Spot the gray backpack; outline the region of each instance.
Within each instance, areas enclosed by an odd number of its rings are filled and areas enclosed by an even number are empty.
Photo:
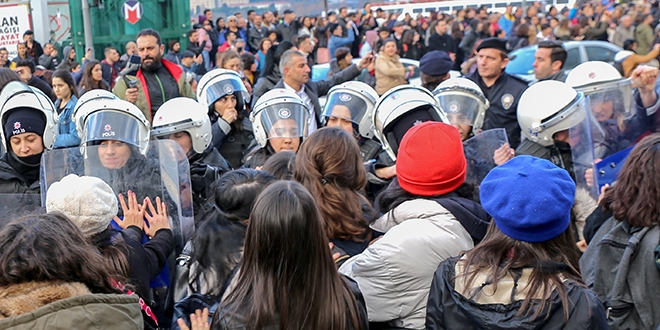
[[[609,218],[598,231],[580,260],[580,266],[583,278],[588,287],[596,293],[603,303],[611,329],[655,329],[660,322],[660,304],[654,303],[660,293],[660,273],[656,263],[657,259],[656,250],[660,241],[660,226],[638,228],[631,226],[628,222]]]

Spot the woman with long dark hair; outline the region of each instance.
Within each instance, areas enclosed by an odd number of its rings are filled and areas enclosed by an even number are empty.
[[[334,245],[342,250],[351,257],[360,253],[366,249],[373,235],[368,223],[375,215],[368,200],[364,196],[364,190],[367,183],[367,178],[362,161],[360,150],[355,138],[338,127],[325,127],[314,132],[302,146],[296,158],[294,178],[308,189],[316,201],[325,224],[327,237]]]
[[[413,29],[404,31],[401,39],[402,51],[401,57],[416,60],[420,60],[425,51],[425,48],[422,42],[420,42],[420,34],[416,30]]]
[[[258,197],[251,214],[245,241],[244,256],[236,285],[214,316],[212,329],[235,329],[241,327],[252,329],[259,329],[271,327],[282,329],[367,329],[366,316],[356,284],[341,277],[338,273],[328,249],[328,241],[324,235],[323,221],[313,198],[302,185],[292,181],[278,181],[265,189]]]
[[[386,233],[360,254],[348,260],[341,266],[340,271],[357,281],[364,294],[370,321],[384,323],[388,326],[410,329],[424,329],[428,294],[433,274],[440,262],[472,248],[484,236],[489,217],[473,199],[474,189],[465,182],[467,164],[465,158],[455,156],[464,154],[459,132],[452,126],[437,122],[426,122],[412,127],[404,136],[399,146],[397,158],[397,178],[375,199],[379,212],[382,216],[370,224],[372,230]],[[297,165],[302,160],[298,156]]]
[[[81,141],[72,118],[75,105],[77,104],[79,94],[72,75],[68,70],[58,69],[53,74],[53,90],[57,98],[54,105],[59,115],[58,127],[59,133],[56,139],[54,147],[58,148],[79,146]]]
[[[80,230],[67,218],[59,213],[58,214],[34,215],[16,219],[0,230],[0,329],[50,329],[55,328],[78,329],[87,329],[96,327],[101,324],[124,329],[141,329],[143,322],[137,295],[122,295],[116,284],[122,277],[104,262],[94,247],[89,244]]]
[[[110,87],[107,82],[103,79],[101,63],[96,60],[92,60],[85,64],[83,70],[83,74],[79,86],[79,94],[82,95],[87,91],[97,89],[110,90]]]
[[[339,47],[335,52],[334,57],[330,63],[330,68],[328,71],[326,79],[330,79],[331,77],[345,69],[351,65],[352,65],[353,56],[352,56],[349,48],[345,47]]]
[[[229,172],[219,178],[212,188],[213,192],[200,215],[201,220],[195,236],[191,242],[190,261],[186,263],[190,269],[185,280],[185,289],[175,293],[175,300],[180,300],[194,293],[198,293],[215,297],[218,301],[221,297],[223,285],[242,258],[244,241],[251,210],[257,197],[267,185],[276,179],[265,172],[249,169],[242,169]]]
[[[461,257],[451,258],[441,263],[435,274],[429,295],[426,319],[426,329],[443,329],[450,327],[465,329],[485,329],[497,324],[500,329],[534,328],[539,329],[607,329],[604,309],[598,297],[585,286],[580,276],[578,262],[579,252],[576,247],[570,226],[571,209],[576,191],[575,184],[568,173],[546,160],[529,156],[518,156],[491,171],[480,185],[482,206],[493,218],[486,235],[481,243]]]
[[[660,134],[654,134],[644,138],[633,148],[618,176],[616,184],[606,190],[599,209],[593,213],[600,213],[600,220],[594,221],[596,217],[591,216],[585,229],[585,238],[588,230],[595,233],[580,261],[580,265],[586,284],[596,292],[610,312],[608,322],[611,329],[655,329],[660,323],[660,305],[646,303],[660,292],[660,273],[658,273],[658,254],[657,247],[660,240],[660,204],[657,197],[660,184],[660,175],[657,169],[660,163]]]

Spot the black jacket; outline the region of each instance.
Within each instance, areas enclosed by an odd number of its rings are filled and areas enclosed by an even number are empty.
[[[43,65],[45,69],[50,70],[56,70],[56,69],[59,64],[59,60],[55,57],[49,55],[43,54],[38,58],[39,65]]]
[[[51,87],[47,82],[42,79],[38,77],[33,75],[30,79],[27,84],[40,90],[54,102],[58,99],[57,98]]]
[[[259,30],[256,26],[251,27],[248,31],[248,40],[249,48],[255,55],[259,50],[259,46],[262,39],[266,38],[269,31],[263,24]]]
[[[442,329],[535,329],[539,330],[562,329],[608,329],[604,308],[598,296],[592,291],[571,282],[564,282],[570,302],[568,323],[564,323],[563,307],[560,299],[556,293],[551,296],[551,311],[549,317],[545,319],[545,312],[535,319],[532,318],[533,312],[520,316],[516,316],[521,306],[522,301],[504,304],[480,304],[475,301],[464,296],[455,290],[455,267],[458,257],[448,259],[442,262],[435,273],[431,286],[427,307],[426,326],[427,330]]]
[[[476,71],[464,77],[477,83],[490,103],[490,107],[486,113],[482,129],[486,130],[494,128],[505,128],[507,133],[508,141],[512,148],[517,148],[521,140],[521,129],[518,123],[517,116],[517,108],[519,100],[522,94],[528,86],[528,83],[521,79],[503,72],[493,85],[489,87],[485,85],[478,71]]]
[[[212,125],[212,136],[213,145],[219,152],[229,163],[233,169],[239,169],[242,165],[243,159],[254,139],[251,123],[247,117],[242,118],[242,128],[240,131],[235,124],[230,125],[223,119],[218,116],[215,111],[209,114]],[[229,126],[229,130],[226,134],[225,131]]]
[[[9,164],[8,160],[9,154],[5,153],[0,159],[0,194],[40,194],[40,182],[38,179],[33,182],[29,182]]]
[[[173,252],[174,246],[173,235],[171,229],[162,229],[156,232],[155,236],[147,242],[142,244],[143,231],[135,226],[131,226],[120,232],[125,245],[124,253],[128,259],[129,265],[129,278],[132,284],[136,287],[136,291],[140,297],[148,297],[150,281],[161,272],[169,255]]]
[[[456,54],[458,51],[458,47],[455,42],[455,41],[450,35],[446,34],[440,35],[434,32],[429,39],[429,44],[428,51],[438,50],[443,51],[447,53],[452,53]]]

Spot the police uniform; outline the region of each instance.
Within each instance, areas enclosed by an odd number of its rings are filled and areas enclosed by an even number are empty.
[[[490,106],[486,113],[484,123],[482,129],[487,130],[493,128],[505,128],[507,132],[507,137],[512,148],[516,148],[520,144],[521,138],[521,129],[518,123],[517,116],[517,108],[520,97],[528,86],[527,82],[519,78],[503,72],[493,85],[488,88],[477,71],[465,77],[478,84],[485,96],[490,101]],[[488,48],[494,48],[506,52],[506,41],[496,38],[490,38],[483,41],[477,50]]]

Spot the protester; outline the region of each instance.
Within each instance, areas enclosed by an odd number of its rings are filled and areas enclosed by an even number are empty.
[[[400,85],[406,84],[407,79],[411,76],[414,71],[414,67],[411,66],[407,71],[401,63],[399,55],[397,55],[397,41],[394,39],[388,39],[384,41],[383,47],[376,59],[376,85],[375,89],[379,95],[384,94],[387,90]]]
[[[405,134],[398,150],[397,161],[397,177],[387,189],[378,195],[376,202],[383,216],[371,224],[372,230],[386,233],[362,253],[346,261],[340,268],[340,272],[356,280],[364,294],[370,322],[387,322],[387,326],[411,329],[424,329],[429,288],[433,273],[440,262],[472,248],[474,244],[483,238],[488,221],[487,215],[473,199],[473,187],[464,184],[466,172],[466,161],[464,157],[455,157],[464,153],[458,129],[444,123],[426,122],[413,127]],[[429,162],[443,165],[435,167],[420,166]],[[440,145],[435,141],[444,141]]]
[[[606,190],[602,202],[602,210],[612,215],[602,219],[602,224],[588,224],[598,229],[580,260],[580,267],[586,284],[596,292],[609,312],[607,322],[610,329],[641,328],[656,328],[660,322],[657,305],[646,303],[647,299],[655,294],[659,287],[653,283],[660,283],[660,276],[657,265],[657,248],[660,237],[660,228],[656,217],[658,205],[654,198],[658,180],[654,167],[658,160],[659,135],[655,134],[644,138],[632,150],[619,174],[617,184]]]
[[[522,324],[550,329],[578,328],[583,329],[607,329],[606,316],[602,305],[595,293],[586,288],[580,276],[578,261],[579,256],[570,228],[570,215],[575,193],[575,184],[567,173],[548,161],[529,156],[519,156],[492,170],[481,184],[481,201],[484,208],[493,218],[483,241],[473,249],[462,255],[442,262],[435,273],[429,296],[426,317],[426,329],[443,329],[456,326],[467,329],[484,328],[495,322],[502,328],[519,328]]]
[[[246,236],[243,262],[240,268],[236,285],[214,316],[212,327],[219,329],[231,329],[237,327],[260,328],[279,324],[281,328],[304,329],[331,329],[337,327],[345,327],[349,329],[368,329],[363,301],[356,284],[338,274],[328,248],[328,241],[324,234],[323,221],[313,198],[302,185],[292,181],[279,181],[267,187],[257,198],[249,222]],[[272,298],[258,302],[257,293]]]
[[[367,225],[375,216],[372,207],[362,193],[367,183],[367,179],[359,149],[355,138],[339,128],[328,127],[320,129],[310,136],[303,145],[296,158],[296,165],[294,175],[296,180],[304,185],[316,200],[324,222],[328,238],[337,248],[341,249],[341,258],[348,258],[358,254],[366,249],[371,239],[376,236]]]
[[[137,105],[150,123],[152,120],[152,116],[166,100],[179,96],[194,97],[195,94],[179,66],[161,58],[164,48],[159,33],[152,29],[144,29],[138,33],[136,38],[138,54],[141,59],[141,66],[136,75],[125,75],[123,79],[119,79],[112,92],[119,97]],[[137,87],[129,86],[129,82],[136,82]]]
[[[58,125],[58,135],[55,141],[54,148],[62,148],[79,146],[81,141],[77,131],[75,123],[73,119],[73,112],[78,100],[79,94],[72,75],[69,71],[60,69],[53,73],[53,89],[57,99],[54,104],[56,110],[59,116]]]
[[[0,286],[2,294],[0,298],[0,328],[14,330],[29,328],[37,329],[58,328],[93,328],[102,323],[127,329],[142,329],[143,323],[137,296],[123,294],[116,283],[123,278],[103,261],[96,248],[89,244],[80,230],[71,221],[61,214],[49,214],[47,215],[33,215],[16,219],[0,231],[0,257],[2,268],[0,272]]]
[[[98,61],[94,60],[90,61],[85,65],[82,78],[79,85],[79,92],[81,96],[87,91],[97,89],[110,90],[110,86],[108,82],[104,80],[103,75],[102,64]]]

